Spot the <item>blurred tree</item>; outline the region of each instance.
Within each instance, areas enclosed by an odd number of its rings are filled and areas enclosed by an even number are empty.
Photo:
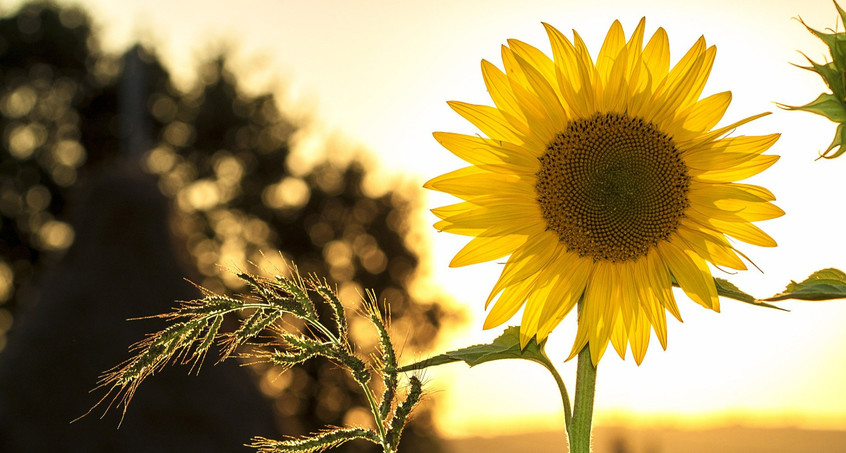
[[[363,164],[355,160],[344,166],[326,161],[304,174],[293,174],[287,166],[291,137],[300,127],[282,115],[272,94],[248,95],[240,90],[235,75],[228,70],[225,54],[200,67],[195,88],[185,92],[177,90],[153,52],[137,47],[132,49],[143,63],[147,94],[143,124],[120,115],[122,59],[100,53],[84,11],[40,3],[28,5],[0,22],[0,125],[3,134],[0,152],[0,318],[0,333],[5,334],[13,318],[40,298],[36,276],[55,263],[73,243],[75,231],[67,217],[66,204],[72,190],[104,168],[110,169],[136,126],[150,134],[152,147],[140,156],[141,167],[154,177],[161,192],[173,201],[174,215],[170,222],[181,243],[185,261],[197,269],[199,283],[215,291],[238,291],[240,283],[220,266],[249,268],[252,264],[272,272],[292,259],[303,273],[316,272],[338,283],[347,306],[356,306],[361,288],[372,288],[390,304],[394,326],[411,347],[425,347],[434,341],[443,313],[437,302],[416,300],[407,289],[418,263],[417,251],[408,244],[408,219],[414,202],[411,194],[392,191],[376,196],[365,193],[363,181],[367,174]],[[287,435],[305,434],[328,424],[358,423],[367,404],[351,383],[329,363],[313,362],[310,368],[293,370],[281,376],[272,368],[253,367],[262,391],[274,400],[279,422]],[[440,451],[426,415],[421,413],[404,435],[403,451]],[[136,308],[136,315],[150,315],[149,308]],[[365,446],[352,444],[347,451],[364,451]],[[10,342],[14,342],[17,327],[11,331]]]

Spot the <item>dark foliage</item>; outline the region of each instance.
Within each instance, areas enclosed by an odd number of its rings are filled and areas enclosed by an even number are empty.
[[[45,307],[35,303],[45,292],[35,278],[54,265],[74,241],[67,205],[74,191],[124,160],[137,162],[174,206],[170,223],[177,236],[176,251],[191,270],[185,275],[218,292],[237,291],[243,287],[222,266],[272,265],[277,251],[296,262],[302,272],[329,276],[343,288],[373,288],[378,298],[388,300],[395,323],[404,320],[416,330],[405,334],[412,346],[425,346],[433,341],[443,312],[437,302],[416,300],[407,290],[419,259],[406,240],[412,200],[407,194],[392,192],[369,197],[362,187],[367,171],[357,160],[343,166],[325,161],[305,174],[292,174],[286,163],[293,134],[300,128],[280,111],[273,94],[249,95],[239,90],[236,76],[228,70],[225,55],[204,64],[194,88],[186,92],[176,89],[152,50],[137,47],[121,58],[102,54],[84,11],[33,3],[0,21],[0,214],[0,280],[5,269],[14,281],[0,309],[14,316]],[[274,399],[279,424],[287,434],[302,435],[326,425],[343,425],[349,411],[366,405],[353,385],[328,362],[313,361],[284,385],[263,386],[265,394]],[[416,428],[413,422],[404,435],[404,451],[438,451],[422,411]],[[268,381],[264,373],[276,374],[273,369],[255,369],[258,381]],[[137,316],[157,314],[142,306],[130,311]],[[140,106],[133,104],[132,93],[143,93]],[[15,342],[15,327],[9,334],[9,343]],[[86,317],[84,309],[71,315]],[[349,307],[359,301],[345,300]]]

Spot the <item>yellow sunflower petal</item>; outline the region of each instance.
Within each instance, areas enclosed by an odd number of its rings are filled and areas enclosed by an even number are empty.
[[[735,192],[737,196],[727,196],[708,190],[691,191],[689,197],[693,209],[704,215],[699,216],[703,218],[707,217],[736,222],[745,221],[757,221],[768,220],[782,216],[784,212],[781,208],[771,203],[742,190],[734,190],[730,188],[724,188],[726,192]]]
[[[638,283],[634,280],[637,265],[637,261],[629,261],[621,264],[618,268],[620,292],[620,299],[618,303],[624,327],[627,328],[632,325],[639,309]]]
[[[635,324],[630,328],[629,335],[629,341],[631,346],[632,354],[637,364],[640,365],[644,358],[649,342],[651,330],[648,318],[645,312],[641,308],[635,320]]]
[[[478,205],[467,201],[463,202],[431,209],[432,213],[442,220],[469,210],[471,210],[479,207]]]
[[[597,82],[597,71],[593,63],[586,45],[574,29],[574,46],[578,62],[576,68],[584,84],[582,89],[579,93],[584,99],[587,108],[590,112],[595,111],[597,94],[601,91],[601,84]]]
[[[474,238],[459,251],[449,264],[450,267],[460,267],[472,264],[476,264],[493,260],[509,255],[526,242],[526,235],[507,235],[505,236],[495,236],[491,237],[481,236]]]
[[[652,325],[663,349],[666,349],[667,341],[667,330],[664,303],[663,305],[656,294],[656,288],[653,288],[649,274],[648,261],[649,258],[636,262],[635,271],[635,280],[638,284],[637,290],[640,303],[640,312],[642,316],[646,316],[648,323]],[[634,343],[632,346],[634,356],[637,358],[637,354]],[[647,336],[650,332],[646,332]]]
[[[486,207],[481,207],[465,211],[451,216],[444,219],[456,226],[466,228],[486,228],[504,223],[523,222],[527,219],[540,218],[537,206],[525,201],[525,202],[509,204],[503,203],[498,206],[490,208]]]
[[[551,300],[552,294],[551,292],[559,278],[564,277],[548,271],[536,282],[536,286],[527,299],[520,326],[520,340],[521,348],[524,348],[532,338],[536,336],[541,312],[546,304],[554,304],[558,300]]]
[[[732,212],[742,219],[748,221],[760,221],[773,219],[784,215],[785,213],[782,209],[777,206],[770,203],[749,203],[736,200],[719,200],[714,203],[717,208]]]
[[[735,200],[754,203],[770,202],[775,200],[774,196],[768,189],[753,185],[737,183],[706,183],[699,182],[691,184],[689,195],[693,201],[713,204],[721,200]]]
[[[448,104],[451,108],[478,128],[484,134],[491,139],[507,141],[513,143],[522,143],[523,141],[500,110],[487,106],[470,104],[457,101],[449,101]]]
[[[761,199],[765,201],[775,201],[776,199],[775,195],[770,191],[766,188],[754,185],[738,183],[729,183],[728,186],[738,189],[742,190],[748,194],[756,197]],[[728,198],[747,199],[742,197],[724,197]]]
[[[692,100],[696,98],[703,88],[715,56],[715,49],[712,47],[699,54],[690,64],[685,66],[683,70],[679,70],[681,64],[674,68],[665,80],[665,85],[659,86],[658,90],[653,98],[656,105],[655,109],[647,114],[646,118],[669,130],[680,112],[689,106]]]
[[[598,262],[588,284],[584,296],[584,305],[581,310],[576,340],[570,354],[569,359],[576,356],[586,344],[590,348],[591,356],[594,365],[598,364],[607,347],[617,317],[618,309],[614,304],[615,296],[618,292],[618,286],[619,281],[615,267],[605,262]]]
[[[582,76],[584,72],[579,69],[582,63],[572,43],[561,33],[550,25],[544,23],[552,47],[555,64],[555,74],[559,92],[567,106],[568,111],[574,116],[581,117],[588,115],[594,108],[581,93],[592,88],[590,80],[583,80]]]
[[[611,69],[618,60],[617,56],[626,44],[626,40],[621,23],[616,19],[612,24],[607,34],[596,60],[596,65],[597,71],[603,82],[607,83],[610,77]]]
[[[523,73],[524,82],[519,82],[514,78],[510,78],[511,88],[515,96],[520,103],[527,121],[534,134],[533,136],[540,142],[547,143],[553,138],[557,131],[556,124],[565,124],[565,121],[559,118],[558,122],[555,124],[548,119],[546,110],[547,108],[537,95],[532,91],[528,81],[529,76]],[[519,61],[519,57],[514,56],[515,61]],[[549,101],[551,102],[557,102],[556,98]],[[561,110],[560,105],[558,110]]]
[[[486,309],[490,301],[505,288],[522,281],[538,273],[545,268],[548,262],[560,252],[560,246],[555,235],[547,231],[540,231],[528,237],[523,247],[515,251],[506,263],[486,302]]]
[[[439,221],[433,226],[440,231],[467,236],[488,236],[486,237],[520,234],[528,237],[534,235],[539,234],[545,231],[546,227],[545,223],[540,218],[533,221],[496,223],[489,225],[481,225],[478,223],[467,226],[460,223],[456,224],[446,220]]]
[[[750,160],[769,149],[779,138],[780,133],[763,136],[745,136],[725,138],[685,152],[683,155],[687,166],[697,171],[692,174],[700,174],[711,171],[728,169]]]
[[[600,104],[605,112],[616,112],[625,113],[625,109],[629,97],[628,88],[629,81],[627,76],[629,71],[627,55],[627,49],[623,48],[618,55],[618,57],[610,71],[607,83],[604,88]]]
[[[683,117],[683,121],[682,128],[695,133],[700,133],[711,130],[722,118],[729,105],[732,98],[732,93],[727,91],[712,95],[699,101],[694,105],[689,113]]]
[[[658,251],[682,289],[691,299],[707,308],[719,311],[719,303],[715,285],[710,270],[704,260],[698,256],[681,249],[669,242],[662,242],[657,247]]]
[[[747,270],[746,266],[724,239],[720,239],[718,236],[709,234],[701,230],[693,229],[680,225],[678,233],[688,247],[717,266],[723,266],[738,270]]]
[[[513,51],[515,56],[519,57],[529,64],[547,80],[551,81],[555,80],[555,67],[553,61],[540,50],[524,42],[514,39],[508,39],[509,48]]]
[[[716,129],[706,133],[698,133],[682,130],[678,130],[675,137],[676,142],[680,149],[692,149],[709,143],[727,134],[742,125],[770,114],[770,112],[765,112],[742,119],[727,126]]]
[[[717,231],[721,232],[738,240],[751,244],[766,247],[775,247],[777,244],[775,240],[756,226],[747,222],[733,222],[710,218],[707,223]]]
[[[585,287],[593,269],[593,262],[589,259],[576,257],[575,254],[570,253],[562,256],[551,265],[551,269],[556,271],[563,276],[558,282],[552,293],[560,296],[558,303],[545,305],[541,314],[541,324],[538,330],[538,339],[543,341],[549,334],[573,308],[583,295]]]
[[[707,47],[704,37],[700,37],[682,58],[676,64],[669,72],[664,80],[665,83],[669,86],[676,84],[692,71],[691,70],[697,63],[705,52]],[[661,91],[661,87],[660,87],[655,91]]]
[[[645,28],[645,16],[639,22],[627,43],[626,46],[629,50],[629,54],[630,58],[629,65],[633,66],[636,59],[640,59],[642,51]]]
[[[519,55],[515,55],[518,63],[522,69],[526,78],[528,85],[536,95],[542,110],[541,112],[548,125],[552,126],[550,138],[556,134],[567,122],[567,114],[558,99],[558,95],[550,84],[548,79],[537,69]]]
[[[627,350],[628,336],[627,329],[620,317],[618,317],[612,330],[610,339],[615,350],[621,359],[625,359],[626,351]]]
[[[529,152],[527,148],[503,144],[497,145],[491,140],[476,136],[470,136],[461,134],[441,132],[436,132],[432,135],[439,143],[458,157],[473,165],[511,165],[515,171],[536,173],[538,168],[537,156]]]
[[[436,177],[424,184],[424,188],[447,193],[463,199],[485,196],[493,193],[501,195],[511,195],[525,198],[534,196],[534,187],[514,174],[491,173],[477,166],[470,166]]]
[[[733,182],[742,180],[758,174],[762,172],[779,160],[780,156],[772,155],[760,155],[739,163],[732,167],[724,169],[717,169],[700,173],[696,175],[699,180],[709,182]]]
[[[506,75],[491,63],[486,60],[482,60],[481,64],[482,68],[483,78],[489,93],[496,107],[501,111],[510,113],[525,123],[525,118],[521,107],[513,93],[510,84]]]
[[[649,70],[652,82],[650,88],[655,89],[668,73],[670,64],[670,58],[669,41],[665,30],[659,27],[647,43],[643,50],[643,59]]]
[[[537,274],[516,285],[507,288],[497,300],[485,319],[483,329],[489,329],[498,326],[510,319],[523,305],[533,285],[537,278]]]
[[[680,322],[682,322],[680,312],[676,304],[674,296],[672,292],[672,284],[667,263],[662,260],[657,248],[649,252],[646,258],[647,264],[648,281],[651,289],[656,299],[661,303],[662,307],[668,311]]]

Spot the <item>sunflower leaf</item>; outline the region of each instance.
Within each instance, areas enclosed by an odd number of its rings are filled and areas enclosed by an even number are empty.
[[[766,299],[763,301],[776,301],[790,299],[817,301],[846,298],[846,273],[838,269],[832,268],[828,268],[817,271],[812,274],[805,280],[800,283],[793,281],[788,285],[784,291]]]
[[[719,278],[714,278],[718,295],[753,305],[766,307],[784,311],[789,311],[785,309],[762,301],[741,290],[735,285],[727,280]]]
[[[418,370],[439,365],[461,361],[472,367],[487,362],[504,359],[524,359],[544,364],[546,359],[542,349],[542,344],[538,344],[534,337],[522,350],[520,346],[519,326],[512,326],[505,329],[504,333],[488,344],[475,345],[437,355],[430,358],[400,367],[397,371],[404,372]]]
[[[714,281],[717,292],[719,296],[725,297],[753,305],[762,307],[771,308],[784,311],[790,311],[780,307],[764,302],[741,290],[735,285],[727,280],[715,277]],[[680,287],[674,276],[671,276],[671,282],[673,286]]]

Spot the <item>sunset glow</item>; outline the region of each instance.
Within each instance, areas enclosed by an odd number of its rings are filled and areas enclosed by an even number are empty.
[[[766,110],[774,113],[741,128],[739,135],[783,134],[770,153],[783,156],[770,170],[747,181],[770,188],[787,215],[760,225],[780,244],[776,248],[740,247],[761,269],[731,274],[713,271],[755,296],[767,298],[822,267],[846,267],[846,221],[841,198],[846,189],[846,160],[815,161],[818,151],[827,148],[836,125],[818,116],[780,110],[774,102],[801,106],[826,88],[815,75],[788,64],[806,64],[798,49],[817,61],[824,61],[825,47],[794,18],[798,16],[817,29],[835,27],[836,12],[831,2],[716,0],[707,4],[651,0],[640,2],[620,1],[450,2],[361,2],[253,0],[235,3],[192,0],[60,1],[88,8],[102,34],[104,51],[120,52],[137,39],[156,45],[178,80],[191,80],[196,61],[223,48],[232,49],[231,70],[248,81],[247,90],[271,89],[280,93],[282,109],[309,125],[298,139],[291,167],[306,167],[322,155],[323,144],[336,141],[367,154],[378,175],[368,182],[375,192],[401,183],[419,187],[424,181],[462,165],[431,136],[435,130],[474,134],[478,132],[446,106],[448,99],[491,105],[479,68],[480,60],[500,61],[500,47],[509,37],[524,40],[549,53],[542,20],[565,32],[576,27],[595,56],[613,19],[619,19],[628,35],[645,15],[647,37],[662,26],[670,37],[672,65],[702,35],[717,48],[716,62],[703,96],[731,90],[732,104],[719,127]],[[607,353],[598,370],[596,424],[602,425],[702,427],[731,424],[838,429],[846,428],[846,328],[846,302],[780,302],[790,313],[723,300],[721,314],[693,305],[681,291],[676,291],[685,325],[668,319],[669,347],[663,352],[655,335],[642,366]],[[563,418],[554,383],[542,368],[532,363],[497,362],[470,369],[460,363],[426,371],[426,384],[437,404],[436,419],[443,434],[455,437],[560,429]],[[447,324],[436,352],[493,339],[501,330],[482,331],[485,298],[501,270],[502,262],[452,269],[447,264],[468,239],[434,232],[429,209],[456,201],[447,195],[422,192],[424,209],[415,228],[427,259],[414,291],[427,291],[435,285],[452,295],[467,322]],[[564,363],[577,330],[573,316],[551,334],[547,350],[572,389],[575,361]],[[300,179],[288,178],[266,194],[268,205],[282,207],[301,203],[310,188]],[[215,188],[198,185],[181,203],[199,205],[218,195]],[[70,241],[58,223],[44,230],[44,241]],[[27,153],[27,136],[16,137],[16,152]],[[20,2],[2,2],[5,13],[13,11]],[[153,165],[166,165],[167,155],[158,153]]]

